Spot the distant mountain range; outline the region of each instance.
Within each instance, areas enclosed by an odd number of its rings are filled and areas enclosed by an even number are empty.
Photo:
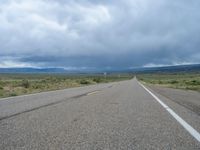
[[[65,69],[61,68],[0,68],[0,73],[65,73],[66,71]]]
[[[163,72],[200,72],[200,64],[194,64],[192,65],[182,65],[174,66],[156,67],[141,67],[129,69],[110,69],[92,70],[67,70],[63,68],[0,68],[0,73],[101,73],[105,72],[110,73],[146,73]]]
[[[148,73],[160,72],[163,73],[161,72],[166,73],[164,72],[168,73],[185,72],[200,72],[200,64],[193,64],[189,65],[181,65],[173,66],[157,67],[151,67],[137,68],[132,70],[135,72],[141,73],[139,72]]]

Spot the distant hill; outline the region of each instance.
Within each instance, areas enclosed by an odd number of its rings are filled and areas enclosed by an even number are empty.
[[[194,64],[190,65],[181,65],[173,66],[157,67],[152,67],[136,68],[131,71],[138,73],[153,73],[157,72],[160,73],[158,72],[163,73],[161,72],[165,73],[169,73],[184,72],[200,72],[200,64]]]
[[[63,68],[0,68],[0,73],[78,73],[84,73],[88,74],[91,73],[101,73],[105,72],[110,73],[153,73],[158,72],[163,73],[183,72],[200,72],[200,64],[194,64],[192,65],[182,65],[174,66],[156,67],[141,67],[129,69],[112,69],[90,70],[66,70]]]
[[[0,73],[62,73],[67,72],[62,68],[0,68]]]

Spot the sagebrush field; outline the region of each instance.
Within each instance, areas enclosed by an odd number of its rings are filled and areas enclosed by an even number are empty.
[[[200,92],[200,72],[195,72],[191,73],[162,73],[144,74],[140,74],[136,77],[141,81],[150,84],[154,84],[168,87],[175,88],[190,90],[195,90]]]
[[[101,75],[76,75],[56,74],[0,74],[0,98],[7,97],[21,95],[25,94],[36,93],[46,91],[62,89],[73,87],[77,87],[87,85],[100,83],[104,83],[117,81],[130,79],[134,77],[129,74],[124,74],[120,75],[118,74],[106,75],[107,76]]]

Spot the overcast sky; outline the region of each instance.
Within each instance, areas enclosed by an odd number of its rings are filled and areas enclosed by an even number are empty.
[[[0,67],[65,67],[66,69],[101,68],[128,68],[146,66],[174,65],[181,64],[200,63],[200,0],[105,0],[14,0],[0,0]]]

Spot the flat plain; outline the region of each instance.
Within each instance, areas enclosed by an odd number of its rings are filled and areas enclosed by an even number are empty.
[[[137,77],[139,80],[145,83],[153,85],[158,85],[164,87],[176,88],[177,89],[192,90],[199,91],[200,93],[200,72],[194,72],[188,73],[184,72],[176,73],[165,73],[162,72],[158,73],[148,73],[138,74]]]
[[[113,74],[109,75],[95,74],[94,75],[80,74],[71,75],[67,74],[46,74],[48,73],[40,74],[30,74],[17,73],[15,74],[9,73],[5,74],[0,74],[0,98],[7,97],[36,93],[47,91],[57,90],[62,89],[76,87],[101,83],[105,83],[124,80],[131,79],[133,75],[129,74]]]

